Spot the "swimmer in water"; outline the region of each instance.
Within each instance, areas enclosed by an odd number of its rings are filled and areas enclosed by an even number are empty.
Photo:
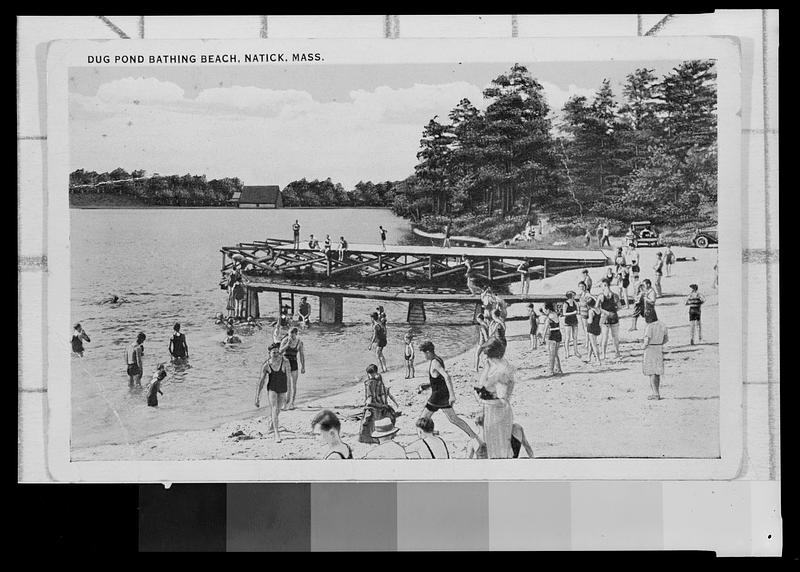
[[[129,301],[125,298],[119,296],[115,294],[103,299],[98,303],[103,304],[120,304]]]
[[[222,343],[227,345],[230,344],[234,344],[241,343],[241,339],[237,336],[236,336],[233,328],[228,328],[226,337]]]
[[[220,312],[215,316],[214,321],[215,325],[223,325],[227,322],[222,312]]]

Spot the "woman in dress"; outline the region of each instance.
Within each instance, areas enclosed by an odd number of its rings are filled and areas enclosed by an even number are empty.
[[[289,364],[281,353],[280,344],[274,343],[268,347],[269,356],[262,366],[255,399],[255,406],[260,408],[260,397],[266,380],[270,414],[270,419],[267,432],[274,431],[276,442],[281,442],[278,417],[288,390]]]
[[[648,399],[657,400],[661,400],[660,391],[660,383],[664,372],[663,351],[663,345],[669,342],[667,327],[660,321],[654,308],[645,313],[645,320],[647,324],[644,335],[642,348],[644,349],[642,366],[644,375],[650,377],[650,384],[652,392]]]
[[[564,317],[564,321],[566,337],[565,344],[566,358],[570,357],[569,350],[570,342],[572,342],[574,350],[574,355],[579,358],[581,357],[578,351],[577,341],[578,333],[578,305],[574,298],[576,293],[569,290],[566,294],[566,300],[562,308],[562,312]]]
[[[514,385],[514,369],[504,357],[506,347],[497,339],[490,339],[484,347],[484,352],[487,358],[487,364],[480,376],[479,385],[475,387],[476,397],[483,406],[484,416],[484,440],[489,458],[512,458],[511,439],[512,433],[513,417],[510,400]]]
[[[546,302],[544,309],[546,317],[544,337],[547,341],[547,345],[549,358],[549,367],[550,375],[563,374],[558,353],[562,338],[559,317],[555,310],[553,302]]]

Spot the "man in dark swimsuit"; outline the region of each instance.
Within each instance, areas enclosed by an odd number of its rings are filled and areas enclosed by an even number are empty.
[[[386,250],[385,239],[386,241],[386,236],[387,234],[385,229],[381,226],[379,226],[381,242],[383,250]]]
[[[429,361],[429,382],[431,389],[431,394],[420,416],[429,418],[437,411],[441,410],[447,417],[450,422],[462,430],[472,439],[478,439],[477,434],[453,411],[453,405],[456,400],[454,387],[450,375],[446,372],[442,358],[436,355],[434,344],[429,341],[425,341],[419,347]]]
[[[300,226],[298,220],[296,220],[292,227],[293,231],[294,245],[294,249],[297,250],[299,249],[300,239]]]
[[[180,360],[189,358],[188,349],[188,345],[186,341],[186,336],[180,332],[181,327],[179,322],[174,325],[174,331],[173,335],[170,339],[169,346],[169,352],[173,359]]]

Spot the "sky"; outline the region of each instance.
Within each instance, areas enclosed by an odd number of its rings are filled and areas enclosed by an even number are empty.
[[[350,190],[359,180],[376,182],[402,179],[412,174],[423,128],[434,115],[446,122],[449,111],[464,97],[480,109],[486,109],[481,91],[496,77],[510,69],[514,62],[492,63],[290,66],[255,66],[89,67],[69,69],[70,168],[101,171],[143,169],[149,174],[204,174],[209,178],[238,177],[247,185],[285,185],[296,179],[332,179]],[[562,105],[574,94],[592,98],[605,77],[620,100],[625,76],[641,66],[652,70],[660,78],[681,62],[665,61],[639,61],[522,63],[542,85],[556,122]]]

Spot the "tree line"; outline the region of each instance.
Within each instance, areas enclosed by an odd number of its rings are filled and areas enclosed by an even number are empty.
[[[542,85],[519,63],[494,79],[482,93],[487,105],[482,113],[467,99],[462,99],[444,121],[435,115],[424,128],[414,174],[399,185],[392,205],[395,212],[419,221],[482,217],[503,221],[521,215],[529,217],[534,209],[567,217],[605,217],[625,222],[645,218],[658,222],[692,221],[717,204],[716,76],[713,60],[685,61],[660,79],[647,68],[637,69],[627,76],[620,99],[613,93],[610,81],[604,80],[592,99],[581,96],[571,97],[562,109],[562,120],[554,125]]]

